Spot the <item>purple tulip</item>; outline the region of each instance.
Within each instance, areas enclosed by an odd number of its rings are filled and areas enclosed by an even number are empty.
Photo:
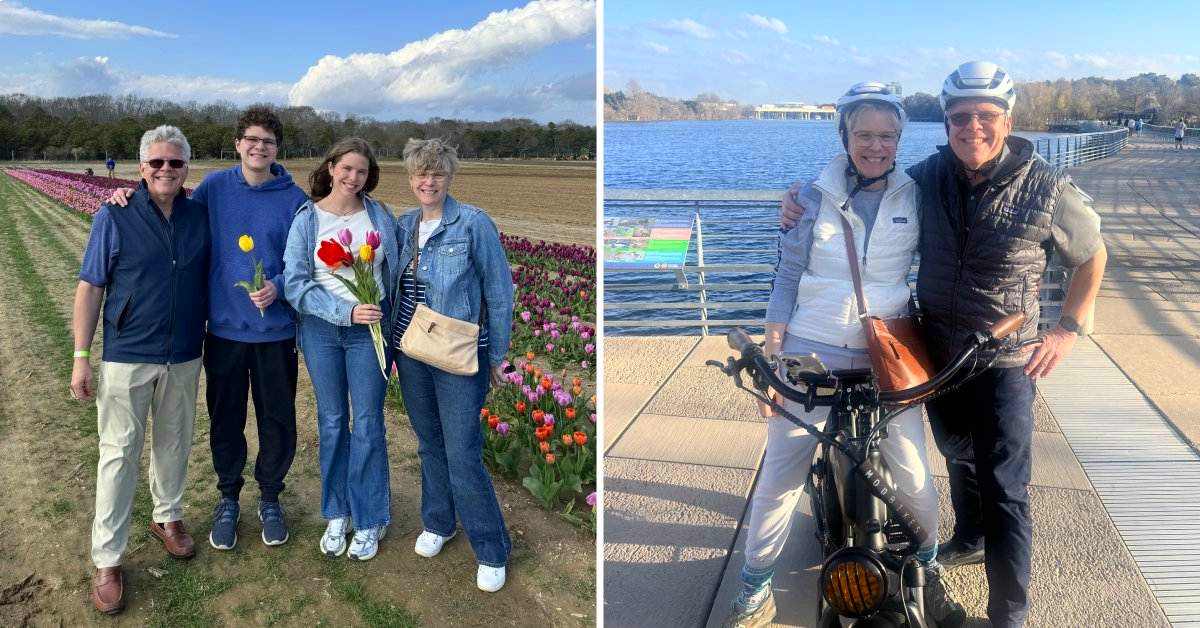
[[[589,415],[589,419],[591,423],[595,424],[597,420],[597,416],[596,413],[592,413]]]
[[[537,329],[534,329],[533,331],[533,335],[536,337],[540,337],[541,333],[541,330]]]
[[[551,330],[550,335],[552,339],[556,340],[558,339],[560,335],[558,331],[556,330]]]
[[[555,418],[553,414],[546,413],[543,418],[543,425],[547,426],[551,426],[555,425]]]
[[[503,436],[506,436],[509,432],[510,427],[509,423],[505,422],[499,422],[496,428],[496,431]]]
[[[518,372],[507,373],[507,378],[510,383],[515,385],[521,383],[523,379],[522,375]]]
[[[591,507],[595,507],[597,502],[597,493],[593,490],[585,499],[586,503]]]
[[[591,334],[589,331],[585,330],[579,333],[582,340],[587,340],[591,338]]]
[[[580,362],[581,368],[586,369],[589,367],[589,363],[587,360],[583,360]]]
[[[370,246],[373,249],[378,249],[381,243],[381,237],[378,231],[368,231],[366,235],[366,244]]]
[[[524,322],[528,323],[532,317],[531,313],[526,310],[520,313],[520,317]]]
[[[584,349],[585,353],[589,354],[589,355],[593,353],[595,349],[595,345],[593,343],[589,343],[585,345]]]
[[[337,232],[338,239],[340,243],[347,247],[351,245],[353,241],[353,236],[351,232],[347,227]]]
[[[554,346],[556,346],[552,343],[548,343],[544,346],[547,352],[551,352],[554,350]]]

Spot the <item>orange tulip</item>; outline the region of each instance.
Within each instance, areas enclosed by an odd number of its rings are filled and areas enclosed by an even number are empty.
[[[573,433],[573,439],[576,445],[581,446],[585,445],[588,440],[586,433],[581,431],[577,431]]]
[[[543,377],[540,381],[540,385],[543,389],[547,391],[551,388],[552,384],[551,379]]]
[[[568,420],[574,420],[576,416],[576,411],[574,407],[567,407],[565,410],[565,415]]]
[[[577,397],[581,395],[582,393],[582,387],[580,386],[573,386],[572,389],[572,393]]]
[[[550,452],[550,447],[549,443],[543,441],[539,443],[540,450],[544,454]]]
[[[515,408],[517,412],[523,414],[526,409],[526,405],[524,401],[519,401],[515,403]]]
[[[553,431],[553,426],[543,426],[535,429],[535,436],[537,440],[541,441],[545,441],[552,435]]]
[[[535,358],[535,353],[532,351],[527,351],[525,355],[527,360],[531,361]]]
[[[575,387],[580,387],[582,384],[582,379],[578,377],[574,377],[572,381],[572,385]]]
[[[487,422],[490,428],[495,429],[499,422],[499,417],[492,415],[487,418]]]
[[[483,407],[480,412],[480,417],[482,418],[486,418],[490,413],[489,409],[485,407]]]
[[[572,439],[571,435],[566,434],[562,434],[562,438],[564,445],[565,446],[569,447],[572,443]]]
[[[545,414],[544,410],[536,409],[532,412],[532,417],[535,422],[539,424],[542,423],[543,418]]]
[[[547,453],[545,457],[548,464],[555,464],[556,460],[556,458],[554,454],[550,453]]]

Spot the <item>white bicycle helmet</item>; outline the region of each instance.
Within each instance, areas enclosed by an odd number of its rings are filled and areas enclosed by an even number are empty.
[[[866,102],[884,103],[895,108],[898,114],[900,127],[898,131],[902,132],[907,121],[907,117],[903,107],[901,98],[892,91],[891,87],[885,83],[871,81],[855,84],[842,96],[836,102],[836,107],[839,133],[842,139],[844,147],[848,147],[848,131],[846,127],[846,119],[849,113],[860,104]]]
[[[978,98],[990,100],[1003,107],[1011,113],[1016,100],[1015,87],[1014,82],[1005,70],[994,63],[983,61],[973,61],[962,64],[946,78],[939,99],[944,112],[956,100],[967,98]]]

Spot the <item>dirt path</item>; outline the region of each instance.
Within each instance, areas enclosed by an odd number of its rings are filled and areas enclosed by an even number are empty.
[[[70,338],[66,325],[87,225],[25,186],[0,175],[0,287],[0,415],[0,493],[7,497],[0,521],[0,625],[280,625],[438,626],[443,625],[592,625],[595,605],[594,537],[540,508],[521,486],[497,479],[497,490],[514,543],[509,582],[500,594],[484,594],[474,587],[475,562],[468,543],[457,539],[434,561],[416,556],[410,548],[419,530],[419,470],[415,439],[394,398],[388,404],[393,523],[376,559],[362,564],[322,557],[315,548],[325,524],[319,515],[320,478],[316,460],[315,404],[304,366],[298,396],[298,452],[282,501],[292,527],[292,539],[284,546],[269,549],[260,542],[252,468],[248,465],[239,545],[232,552],[217,552],[204,543],[210,526],[210,511],[217,497],[208,446],[208,421],[202,390],[184,508],[185,520],[197,541],[198,557],[185,563],[171,560],[146,531],[151,508],[145,488],[146,448],[126,564],[131,594],[129,609],[115,620],[96,615],[87,600],[91,566],[88,555],[96,456],[94,405],[75,405],[68,396]],[[248,429],[252,459],[257,448],[251,416]]]

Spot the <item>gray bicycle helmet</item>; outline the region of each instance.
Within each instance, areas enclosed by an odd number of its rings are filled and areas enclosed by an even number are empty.
[[[898,114],[900,126],[898,130],[902,132],[907,121],[907,117],[900,97],[894,93],[890,87],[884,83],[871,81],[855,84],[842,96],[836,102],[836,107],[838,122],[838,129],[844,146],[848,151],[848,130],[846,124],[846,119],[849,113],[859,105],[866,102],[884,103],[894,108]]]
[[[966,98],[974,98],[990,100],[1011,113],[1016,100],[1015,87],[1014,82],[1005,70],[994,63],[983,61],[973,61],[962,64],[945,79],[939,99],[944,112],[954,101]]]

